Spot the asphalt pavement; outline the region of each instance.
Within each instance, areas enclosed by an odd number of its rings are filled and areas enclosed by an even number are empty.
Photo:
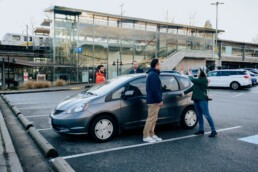
[[[208,138],[210,129],[205,119],[205,128],[206,134],[202,136],[196,136],[192,134],[198,130],[198,126],[192,130],[184,130],[176,125],[172,125],[158,126],[155,133],[165,141],[154,144],[146,144],[142,142],[142,128],[124,132],[109,142],[105,143],[96,143],[91,140],[89,136],[62,136],[54,132],[50,127],[48,121],[48,117],[53,108],[62,100],[69,96],[78,93],[83,90],[74,90],[53,92],[33,93],[15,94],[6,96],[26,117],[34,123],[34,125],[41,133],[57,150],[60,156],[64,158],[77,172],[84,171],[257,171],[258,167],[258,143],[250,143],[242,140],[244,138],[258,135],[258,86],[252,88],[240,90],[220,89],[210,89],[209,94],[213,96],[213,101],[209,102],[210,112],[213,117],[218,134],[215,138]]]

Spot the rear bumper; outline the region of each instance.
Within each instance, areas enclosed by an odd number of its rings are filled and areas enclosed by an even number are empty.
[[[241,86],[244,88],[251,88],[252,86],[252,84],[248,84],[248,85]]]

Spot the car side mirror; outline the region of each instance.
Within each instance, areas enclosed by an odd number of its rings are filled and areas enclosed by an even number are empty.
[[[134,91],[132,90],[128,91],[126,91],[124,95],[125,98],[129,98],[134,96]]]

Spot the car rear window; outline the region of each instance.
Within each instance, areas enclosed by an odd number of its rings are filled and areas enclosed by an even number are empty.
[[[177,81],[175,77],[173,76],[161,76],[160,78],[162,85],[162,92],[173,91],[179,90],[178,82]]]
[[[185,89],[190,87],[191,85],[191,83],[189,79],[184,77],[178,77],[179,83],[180,81],[181,89]]]
[[[245,71],[231,71],[231,75],[247,75],[247,72]]]

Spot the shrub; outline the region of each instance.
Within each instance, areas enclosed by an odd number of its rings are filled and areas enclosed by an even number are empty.
[[[29,80],[28,82],[24,83],[24,87],[27,89],[34,89],[35,88],[35,84],[33,83],[36,81]]]
[[[48,81],[37,81],[39,82],[35,81],[29,81],[25,83],[24,82],[24,87],[27,89],[44,88],[52,86],[50,85],[52,84]]]
[[[35,86],[35,88],[44,88],[52,86],[50,85],[52,84],[48,81],[37,81],[39,82],[34,82]]]
[[[66,81],[61,79],[57,79],[54,83],[54,86],[63,86],[67,85],[67,82]]]

